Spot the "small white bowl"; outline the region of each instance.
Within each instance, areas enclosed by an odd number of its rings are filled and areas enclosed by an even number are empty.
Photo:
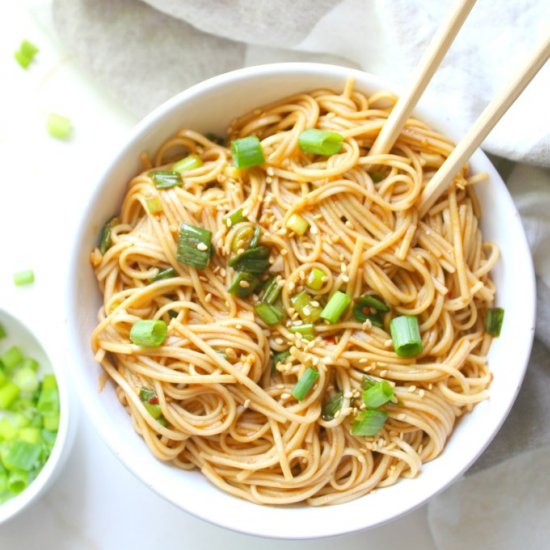
[[[68,377],[61,365],[51,359],[55,358],[48,349],[48,345],[37,336],[38,332],[5,310],[0,309],[0,324],[5,328],[7,336],[0,341],[3,350],[13,345],[20,347],[24,354],[37,360],[40,365],[40,373],[54,373],[58,384],[60,403],[60,420],[57,436],[49,458],[37,476],[24,491],[0,505],[0,524],[14,517],[32,503],[36,502],[47,490],[60,472],[69,453],[74,439],[75,417],[75,410],[71,403]]]
[[[111,383],[100,393],[97,388],[101,369],[94,360],[90,347],[90,335],[95,325],[101,299],[89,261],[89,253],[96,244],[98,229],[119,208],[129,180],[140,170],[139,155],[144,151],[152,152],[167,138],[183,126],[199,131],[224,132],[231,119],[264,104],[297,92],[323,87],[341,90],[347,77],[354,76],[358,90],[369,92],[393,87],[377,77],[344,67],[309,63],[288,63],[253,67],[224,74],[187,89],[162,105],[141,122],[107,168],[81,221],[71,259],[69,282],[69,341],[72,347],[75,377],[83,406],[104,440],[123,464],[149,487],[182,509],[213,523],[248,534],[278,538],[310,538],[337,535],[379,525],[415,508],[444,488],[466,470],[488,445],[507,416],[522,382],[530,352],[534,330],[535,290],[532,262],[519,215],[503,182],[485,155],[480,150],[470,159],[474,172],[489,172],[490,183],[477,186],[483,210],[482,227],[485,239],[495,241],[501,249],[501,258],[493,273],[498,295],[498,304],[506,309],[506,317],[501,336],[491,347],[489,359],[494,378],[490,391],[490,399],[480,404],[460,421],[440,457],[425,465],[418,479],[402,480],[392,486],[341,505],[319,508],[304,506],[277,507],[256,505],[226,494],[208,482],[200,472],[183,471],[155,459],[142,440],[134,431],[129,417],[118,401]],[[460,137],[453,126],[454,113],[430,113],[419,107],[417,116],[438,130],[456,140]]]

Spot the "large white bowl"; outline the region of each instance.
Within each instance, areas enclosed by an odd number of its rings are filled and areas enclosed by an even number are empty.
[[[347,533],[381,524],[415,508],[440,491],[466,470],[488,445],[505,419],[519,390],[527,364],[533,337],[535,302],[534,276],[530,254],[518,213],[503,182],[485,155],[479,150],[471,159],[472,170],[489,172],[491,182],[479,186],[478,190],[483,209],[482,227],[485,239],[493,240],[500,246],[502,256],[493,274],[498,292],[498,304],[507,310],[501,337],[492,344],[489,358],[494,377],[490,399],[480,404],[458,424],[441,456],[425,466],[418,479],[401,481],[393,486],[342,505],[319,508],[303,506],[282,507],[260,506],[232,497],[210,484],[200,472],[186,472],[156,460],[133,429],[129,418],[117,400],[111,384],[100,394],[97,388],[101,368],[94,362],[89,343],[101,299],[88,258],[96,242],[99,227],[119,208],[127,183],[139,170],[139,154],[144,151],[154,151],[162,141],[182,127],[223,133],[231,119],[264,104],[296,92],[325,87],[341,90],[348,75],[355,77],[358,90],[369,92],[392,87],[373,75],[338,66],[295,63],[267,65],[243,69],[218,76],[185,90],[159,107],[141,122],[107,168],[82,219],[71,258],[69,289],[69,330],[78,387],[83,406],[103,438],[122,463],[149,487],[182,509],[213,523],[245,533],[278,538],[314,538]],[[450,113],[429,113],[419,108],[416,115],[445,134],[457,140]]]

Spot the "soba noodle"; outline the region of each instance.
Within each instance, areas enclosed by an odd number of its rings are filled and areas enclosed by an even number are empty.
[[[92,339],[93,349],[139,433],[155,456],[185,470],[198,469],[221,490],[257,503],[281,505],[300,502],[316,505],[341,503],[418,474],[423,464],[441,454],[458,418],[488,396],[491,377],[486,358],[491,339],[484,331],[483,319],[496,294],[489,274],[499,255],[495,246],[483,241],[479,226],[480,208],[472,184],[484,179],[463,169],[450,190],[420,220],[416,212],[421,189],[454,148],[452,142],[417,120],[410,119],[390,154],[366,157],[396,98],[385,91],[367,96],[355,90],[350,80],[341,94],[325,89],[301,93],[253,111],[233,121],[228,130],[229,140],[255,135],[261,140],[266,164],[246,170],[234,169],[229,149],[192,130],[184,128],[165,142],[152,158],[143,155],[144,170],[131,181],[111,235],[112,244],[103,254],[96,248],[91,257],[104,301]],[[228,265],[235,231],[246,224],[262,226],[261,243],[271,249],[270,273],[278,276],[286,319],[270,327],[254,313],[258,295],[240,299],[228,292],[235,274]],[[320,304],[338,289],[355,299],[369,292],[389,306],[381,328],[355,319],[350,308],[335,324],[317,322],[313,341],[289,330],[301,321],[290,300],[303,288]],[[382,407],[389,417],[376,436],[355,436],[349,430],[354,417],[365,407],[361,397],[364,375],[393,385],[393,399]],[[180,223],[184,222],[210,230],[215,251],[206,269],[195,269],[176,260]],[[393,317],[406,314],[418,317],[423,352],[413,359],[396,355],[388,326]],[[341,152],[327,157],[301,153],[297,140],[306,127],[330,130],[345,136]],[[152,183],[152,168],[170,169],[172,162],[190,154],[200,156],[203,165],[183,173],[183,185],[160,190]],[[133,324],[140,319],[163,319],[168,325],[168,337],[160,347],[140,347],[128,339]],[[292,389],[309,366],[320,376],[302,401],[293,398]],[[150,388],[160,406],[162,423],[152,415],[139,395],[143,388]],[[322,405],[337,392],[342,392],[341,405],[332,418],[323,418]],[[303,236],[288,230],[287,221],[297,213],[310,224]],[[324,271],[321,289],[313,290],[304,285],[314,267]],[[245,221],[228,228],[222,217],[242,206]],[[289,349],[290,356],[273,368],[272,353]],[[176,277],[152,281],[160,270],[173,267]],[[150,199],[162,206],[151,211]]]

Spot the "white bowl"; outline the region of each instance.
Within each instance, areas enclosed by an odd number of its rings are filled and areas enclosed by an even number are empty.
[[[493,274],[498,293],[498,304],[507,310],[501,337],[492,344],[489,359],[495,379],[490,389],[491,398],[480,404],[459,422],[442,455],[425,466],[418,479],[401,481],[393,486],[342,505],[319,508],[303,506],[281,507],[260,506],[230,496],[212,485],[198,472],[185,472],[155,459],[131,425],[130,419],[118,401],[110,383],[101,394],[97,389],[101,370],[94,360],[90,348],[90,337],[101,300],[89,261],[89,253],[95,245],[99,227],[119,209],[128,182],[139,170],[139,153],[154,150],[182,126],[201,131],[223,132],[232,118],[264,104],[296,92],[322,87],[341,89],[348,75],[355,77],[358,90],[369,92],[392,87],[375,76],[344,67],[316,64],[291,63],[260,66],[235,71],[215,77],[181,92],[148,115],[135,129],[125,145],[107,168],[82,219],[71,260],[69,290],[69,336],[80,397],[87,414],[116,456],[145,484],[180,508],[213,523],[245,533],[278,538],[314,538],[347,533],[381,524],[415,508],[440,491],[467,469],[489,444],[509,412],[521,384],[528,360],[533,337],[535,302],[534,276],[530,254],[518,213],[503,182],[485,155],[479,150],[471,159],[472,170],[489,172],[491,182],[479,186],[478,191],[483,208],[482,230],[486,239],[496,241],[503,254]],[[426,114],[420,107],[417,116],[450,137],[457,139],[449,113]]]
[[[74,439],[75,417],[76,411],[71,403],[72,400],[69,387],[68,377],[60,362],[53,360],[55,356],[49,350],[45,340],[40,338],[38,329],[23,323],[12,314],[0,309],[0,323],[6,329],[7,337],[1,340],[2,350],[14,345],[19,346],[25,355],[34,358],[39,362],[41,374],[54,372],[58,384],[60,401],[60,420],[57,436],[49,458],[38,475],[23,492],[0,505],[0,524],[12,518],[32,503],[36,502],[47,490],[60,472],[69,453]]]

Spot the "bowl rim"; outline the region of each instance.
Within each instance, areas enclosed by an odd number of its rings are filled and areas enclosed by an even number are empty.
[[[492,428],[487,438],[479,443],[475,451],[437,487],[430,487],[412,504],[372,524],[364,518],[351,519],[343,525],[326,525],[318,524],[313,528],[294,529],[289,533],[277,528],[267,529],[257,521],[236,525],[223,514],[213,514],[193,508],[193,503],[185,504],[167,495],[133,463],[124,455],[124,447],[114,432],[106,426],[98,409],[97,401],[85,379],[76,372],[85,361],[79,350],[77,334],[77,314],[75,305],[77,301],[77,275],[81,267],[79,263],[79,243],[84,239],[89,228],[86,224],[103,189],[108,183],[110,175],[125,158],[134,145],[147,131],[152,129],[173,109],[206,91],[251,78],[266,76],[296,74],[318,76],[320,80],[328,76],[355,77],[359,86],[390,90],[399,95],[401,88],[377,76],[345,66],[304,62],[285,62],[243,68],[218,75],[187,88],[166,101],[143,118],[133,129],[122,146],[111,158],[96,181],[94,191],[90,196],[75,235],[67,270],[68,290],[71,299],[67,300],[71,354],[77,365],[73,378],[81,401],[95,428],[109,448],[128,470],[159,495],[181,509],[212,524],[250,535],[283,539],[308,539],[342,535],[381,525],[417,508],[442,491],[462,475],[490,444],[507,417],[515,401],[525,374],[533,341],[535,321],[535,280],[533,264],[525,234],[520,224],[517,236],[521,242],[521,250],[527,252],[525,270],[529,272],[523,297],[530,312],[529,318],[524,320],[529,327],[529,338],[525,345],[522,364],[517,366],[519,373],[518,382],[511,391],[509,401],[503,414],[492,423]],[[470,159],[475,164],[480,163],[487,167],[491,179],[505,194],[516,218],[520,220],[519,214],[502,179],[488,158],[480,149]],[[434,128],[443,127],[446,135],[456,138],[456,128],[442,117],[427,112],[421,101],[414,114]]]
[[[59,473],[72,447],[77,411],[73,405],[70,390],[70,380],[63,363],[42,335],[38,327],[33,325],[33,321],[25,321],[11,310],[3,307],[0,310],[0,318],[8,318],[11,325],[18,331],[22,328],[34,341],[36,345],[43,353],[48,364],[46,370],[54,373],[59,390],[60,408],[60,417],[59,426],[55,442],[47,461],[35,479],[18,495],[0,504],[0,525],[10,520],[39,499],[53,482]]]

